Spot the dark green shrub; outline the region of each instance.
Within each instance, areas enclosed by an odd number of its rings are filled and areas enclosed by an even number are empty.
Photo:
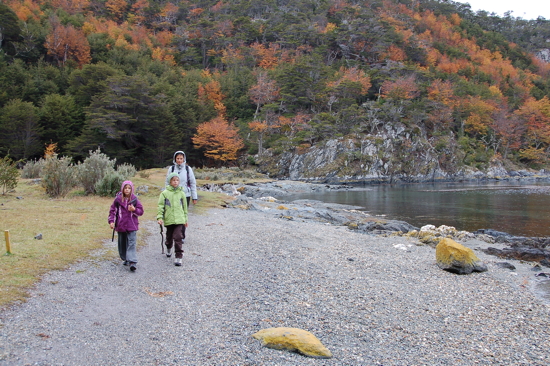
[[[120,191],[121,186],[125,179],[119,172],[109,171],[96,183],[94,189],[97,195],[109,197],[115,197],[116,193]]]
[[[19,172],[17,168],[17,162],[12,160],[9,156],[5,156],[4,158],[0,159],[0,185],[2,188],[2,195],[13,189],[17,186],[17,181],[19,176]]]

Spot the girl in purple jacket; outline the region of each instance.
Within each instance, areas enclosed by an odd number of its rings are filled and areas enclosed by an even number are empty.
[[[143,206],[134,193],[134,187],[132,181],[123,181],[120,193],[118,192],[110,208],[108,222],[111,228],[116,230],[118,234],[118,249],[120,257],[124,261],[123,265],[129,265],[132,272],[136,270],[137,258],[136,244],[138,225],[138,216],[143,215]]]

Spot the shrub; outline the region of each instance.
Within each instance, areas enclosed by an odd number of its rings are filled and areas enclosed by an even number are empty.
[[[90,151],[90,156],[85,159],[82,163],[78,165],[78,179],[87,194],[92,194],[96,193],[95,188],[97,183],[109,172],[113,172],[116,160],[116,159],[111,160],[106,154],[101,153],[99,148],[95,151]]]
[[[4,195],[9,191],[13,189],[17,186],[17,181],[19,176],[19,172],[17,168],[17,162],[9,158],[9,156],[5,156],[4,158],[0,159],[0,185],[2,188],[2,195]]]
[[[145,170],[141,170],[140,172],[139,170],[139,175],[140,177],[145,179],[149,178],[150,174],[150,172]]]
[[[38,160],[32,160],[27,162],[24,166],[21,175],[22,178],[28,179],[32,179],[39,178],[44,165],[44,159],[40,159]]]
[[[97,195],[103,196],[107,196],[111,197],[115,196],[120,189],[122,184],[126,179],[118,172],[113,171],[109,171],[96,183],[95,187],[95,191]]]
[[[135,167],[134,166],[130,164],[125,163],[123,164],[118,166],[117,168],[117,172],[126,180],[127,180],[135,176],[137,171]]]
[[[46,158],[42,171],[42,185],[45,189],[47,194],[51,197],[63,197],[77,184],[77,169],[71,162],[71,157],[64,157],[58,158],[56,153],[51,156]]]

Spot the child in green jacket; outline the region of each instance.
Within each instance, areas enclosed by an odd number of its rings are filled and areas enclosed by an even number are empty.
[[[188,214],[188,210],[185,193],[179,185],[179,177],[177,173],[173,173],[169,175],[169,184],[159,197],[158,204],[157,219],[159,224],[163,225],[167,228],[165,245],[167,249],[166,256],[171,257],[173,249],[175,249],[175,259],[174,263],[177,267],[182,265],[183,250],[182,245],[183,241],[182,234],[182,226],[187,227]]]

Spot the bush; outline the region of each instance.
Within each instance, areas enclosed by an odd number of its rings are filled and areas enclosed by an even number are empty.
[[[77,184],[77,169],[71,162],[71,157],[64,157],[58,158],[56,154],[46,158],[42,171],[42,185],[45,189],[47,194],[51,197],[63,197]]]
[[[141,170],[140,172],[139,170],[139,175],[140,177],[145,179],[149,178],[150,174],[150,172],[145,170]]]
[[[105,176],[98,181],[95,186],[95,191],[97,195],[111,197],[115,196],[120,189],[122,184],[126,179],[118,172],[113,171],[109,171]]]
[[[136,175],[137,170],[134,166],[130,164],[125,163],[123,164],[118,166],[117,168],[117,172],[126,180],[128,180]]]
[[[116,160],[116,159],[111,160],[106,154],[101,153],[99,148],[95,151],[90,151],[90,156],[85,159],[82,163],[78,165],[78,179],[87,194],[92,194],[96,193],[95,186],[108,172],[113,172]]]
[[[19,172],[17,168],[17,162],[13,161],[7,156],[3,157],[5,158],[0,159],[0,185],[2,188],[2,195],[4,195],[9,191],[13,189],[17,186],[17,181],[19,176]]]
[[[28,179],[32,179],[39,178],[45,162],[44,159],[38,159],[40,160],[36,160],[28,161],[24,166],[21,175],[22,178]]]

